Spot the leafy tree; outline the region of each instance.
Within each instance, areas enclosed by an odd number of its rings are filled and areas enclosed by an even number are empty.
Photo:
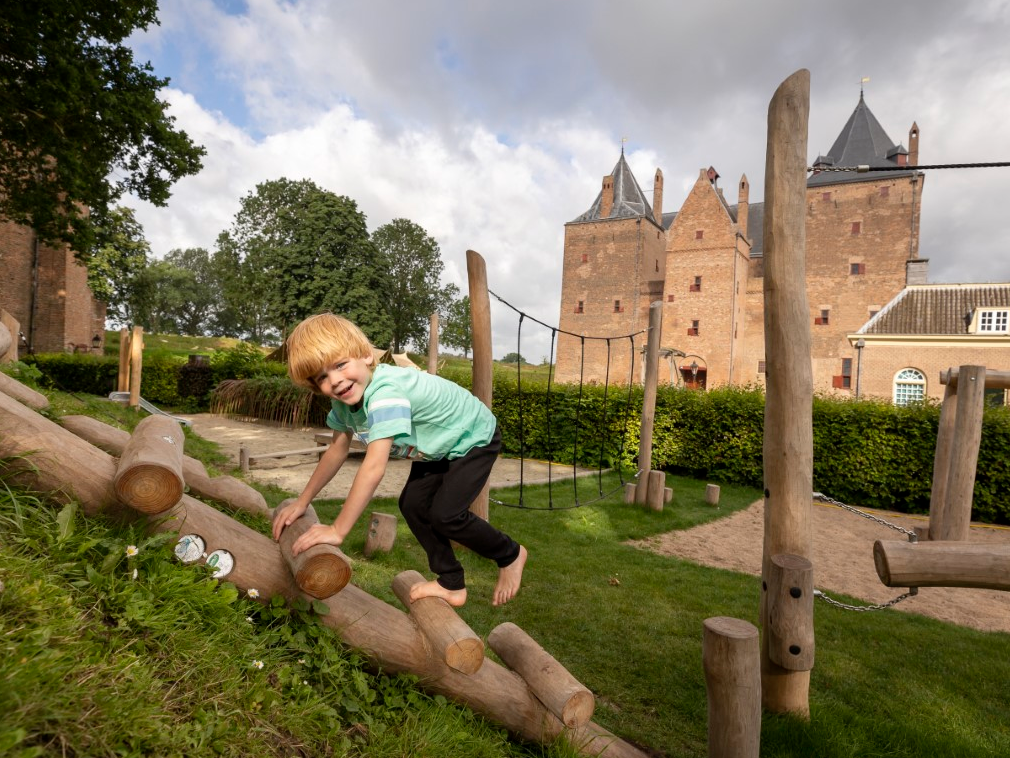
[[[388,262],[390,297],[388,307],[392,322],[392,350],[399,353],[405,345],[411,342],[418,346],[426,345],[430,314],[439,311],[439,304],[448,299],[438,283],[443,269],[439,244],[414,222],[401,218],[377,228],[370,238]]]
[[[140,272],[135,281],[134,299],[132,321],[136,325],[143,326],[145,330],[154,333],[181,333],[180,315],[186,308],[190,293],[195,285],[195,277],[193,273],[177,266],[166,260],[156,261]]]
[[[168,253],[165,258],[166,262],[190,274],[187,283],[188,289],[185,297],[173,314],[181,333],[188,335],[201,335],[207,333],[220,299],[220,284],[209,253],[205,248],[190,248],[185,250],[176,249]],[[181,276],[177,281],[185,281]]]
[[[137,278],[147,265],[150,249],[141,224],[137,221],[133,210],[127,207],[119,207],[112,209],[98,235],[102,242],[92,252],[88,267],[88,283],[95,297],[107,304],[107,316],[114,322],[124,326],[132,323],[136,300]]]
[[[129,47],[122,43],[135,31],[156,23],[157,0],[78,0],[34,0],[0,3],[0,216],[33,227],[42,239],[51,242],[67,241],[83,259],[100,243],[95,230],[109,226],[110,206],[127,191],[157,205],[165,205],[173,182],[200,169],[204,149],[194,144],[184,131],[177,131],[158,92],[169,80],[156,77],[149,63],[137,64]]]
[[[468,356],[472,346],[472,325],[470,309],[470,300],[467,295],[459,299],[453,299],[442,311],[440,317],[440,341],[447,346],[463,350],[464,357]]]
[[[501,362],[508,364],[526,364],[527,362],[518,352],[512,352],[502,357]]]

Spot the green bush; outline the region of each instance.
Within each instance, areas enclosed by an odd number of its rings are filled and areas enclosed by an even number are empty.
[[[42,373],[37,382],[41,388],[106,396],[116,389],[116,382],[118,375],[118,359],[114,357],[97,356],[88,354],[58,353],[42,353],[24,356],[23,362]]]

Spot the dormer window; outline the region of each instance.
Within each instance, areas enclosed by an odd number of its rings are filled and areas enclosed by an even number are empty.
[[[1010,309],[996,309],[987,308],[978,310],[977,327],[977,333],[996,334],[1004,334],[1008,333],[1008,324],[1010,324]]]

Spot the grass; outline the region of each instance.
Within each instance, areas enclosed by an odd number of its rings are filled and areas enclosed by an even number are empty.
[[[144,351],[157,350],[184,356],[194,354],[212,354],[220,350],[234,348],[241,340],[234,338],[198,336],[190,336],[170,334],[149,333],[145,332],[144,337]],[[106,330],[103,354],[115,356],[119,354],[120,338],[120,330]],[[264,353],[269,353],[273,348],[263,348]]]
[[[0,488],[0,577],[7,587],[0,596],[0,752],[12,755],[191,755],[548,756],[565,758],[565,747],[538,748],[509,742],[495,726],[415,689],[409,680],[373,677],[303,611],[256,604],[172,559],[166,545],[144,544],[144,535],[54,509],[25,495],[4,499]],[[527,546],[531,556],[521,595],[501,609],[488,602],[497,573],[489,563],[462,550],[471,598],[460,614],[482,637],[504,620],[520,625],[597,695],[596,721],[657,756],[706,756],[706,699],[701,660],[701,622],[710,616],[729,615],[756,623],[760,579],[637,550],[625,542],[709,521],[745,507],[760,495],[756,490],[723,485],[719,510],[704,504],[704,482],[670,477],[676,498],[660,513],[624,504],[618,495],[572,510],[521,510],[492,505],[491,521]],[[983,633],[896,611],[854,613],[819,604],[815,610],[817,661],[811,677],[811,721],[764,716],[761,756],[848,758],[868,756],[997,756],[1010,754],[1009,696],[1010,635]],[[401,522],[393,552],[362,559],[368,518],[362,518],[343,547],[355,561],[355,584],[395,605],[390,580],[406,568],[428,574],[423,553]],[[54,413],[114,413],[128,429],[134,412],[109,404],[53,394]],[[531,505],[547,505],[546,487],[527,487],[523,498]],[[210,457],[215,446],[187,438],[187,454]],[[334,517],[338,501],[321,501],[316,504],[322,518]],[[372,509],[396,513],[395,500],[375,500]],[[127,543],[144,546],[132,565],[124,554]],[[492,493],[506,503],[519,500],[515,489]],[[291,494],[265,487],[271,505]],[[606,475],[603,490],[619,488],[615,475]]]

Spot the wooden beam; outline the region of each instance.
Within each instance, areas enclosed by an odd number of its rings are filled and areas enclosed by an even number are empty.
[[[0,372],[0,391],[13,398],[25,405],[36,410],[41,410],[49,407],[49,402],[45,395],[42,394],[2,372]]]
[[[283,530],[279,540],[281,553],[288,565],[298,587],[304,592],[318,599],[329,597],[341,591],[349,583],[352,573],[350,561],[336,546],[325,544],[316,544],[295,556],[292,549],[294,542],[304,533],[320,522],[311,504],[304,514]],[[271,516],[275,517],[278,512],[294,499],[289,499],[282,502]]]
[[[1010,545],[991,543],[968,543],[960,541],[913,543],[898,540],[892,541],[877,540],[873,548],[874,564],[882,583],[890,587],[959,587],[1010,590]]]
[[[987,369],[985,380],[985,389],[1001,389],[1006,390],[1010,389],[1010,371],[995,371]],[[940,372],[940,383],[952,387],[957,387],[959,378],[959,368],[953,367]]]
[[[472,393],[482,401],[490,410],[492,406],[493,392],[493,370],[492,339],[489,296],[485,261],[480,254],[472,250],[467,250],[466,255],[470,303],[472,327]],[[477,499],[470,506],[470,511],[488,521],[489,518],[489,485],[485,485]]]
[[[984,410],[984,389],[986,370],[984,366],[961,366],[957,392],[957,409],[950,441],[949,468],[946,484],[946,495],[940,504],[939,512],[934,514],[931,506],[930,537],[936,540],[964,540],[968,537]]]

